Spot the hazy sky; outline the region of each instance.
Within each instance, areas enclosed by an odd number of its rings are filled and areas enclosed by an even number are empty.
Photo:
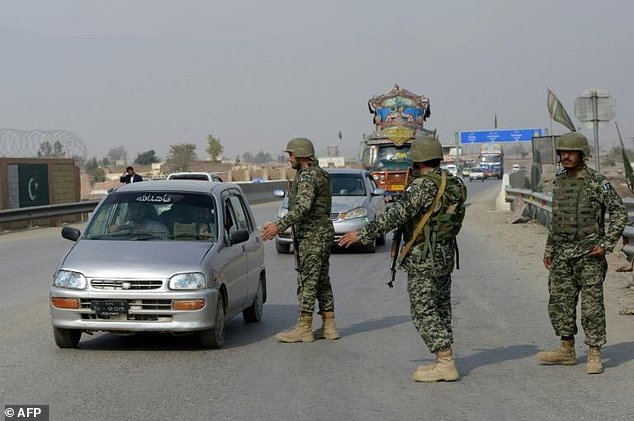
[[[355,156],[363,133],[373,131],[366,100],[391,88],[394,83],[430,98],[432,113],[426,126],[437,129],[443,143],[451,143],[455,131],[491,129],[497,112],[499,128],[549,127],[545,87],[554,91],[574,118],[574,99],[586,88],[606,89],[617,101],[617,120],[628,143],[634,135],[634,1],[610,1],[507,1],[321,1],[279,0],[273,1],[63,0],[47,1],[1,0],[0,5],[0,128],[70,130],[82,137],[90,155],[103,156],[114,146],[124,145],[133,159],[138,152],[154,149],[163,158],[173,143],[195,142],[199,157],[206,158],[206,136],[210,133],[220,138],[227,157],[262,150],[278,156],[290,137],[305,136],[313,140],[319,154],[329,145],[338,145],[346,156]],[[612,123],[600,131],[603,143],[617,139]],[[563,126],[553,123],[556,134],[566,130]],[[592,130],[583,130],[592,140]]]

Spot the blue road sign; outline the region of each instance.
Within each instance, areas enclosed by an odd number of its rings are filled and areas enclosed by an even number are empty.
[[[475,143],[493,143],[516,142],[526,142],[531,141],[532,138],[542,136],[543,129],[539,128],[529,128],[527,129],[508,129],[500,130],[478,131],[466,131],[460,132],[460,140],[462,144]]]

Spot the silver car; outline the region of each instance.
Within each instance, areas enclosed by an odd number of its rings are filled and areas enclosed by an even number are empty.
[[[241,312],[246,322],[256,322],[262,319],[263,304],[266,300],[266,278],[262,241],[247,201],[239,187],[229,183],[178,181],[180,180],[132,183],[121,187],[103,199],[94,212],[84,233],[67,226],[62,231],[63,237],[77,242],[59,262],[50,292],[50,305],[55,343],[62,348],[77,347],[83,332],[103,331],[126,334],[138,332],[197,333],[202,347],[217,348],[224,346],[225,320]]]
[[[334,244],[336,245],[343,234],[350,231],[359,229],[378,216],[384,213],[386,208],[383,190],[378,188],[375,181],[367,170],[355,169],[329,169],[325,170],[330,174],[332,199],[331,216],[335,232]],[[292,244],[291,229],[278,235],[276,239],[276,249],[278,253],[288,253]],[[374,242],[361,248],[367,252],[373,253],[377,245],[385,245],[385,236],[381,233]],[[278,210],[278,220],[288,211],[288,200],[286,196]],[[278,190],[275,195],[284,196],[284,192]]]

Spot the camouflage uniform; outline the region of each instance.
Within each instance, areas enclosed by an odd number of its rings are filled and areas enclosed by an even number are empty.
[[[607,252],[612,252],[627,222],[627,213],[621,199],[604,176],[586,166],[575,176],[570,176],[564,171],[558,174],[554,182],[553,201],[553,218],[549,231],[544,257],[552,260],[548,283],[550,296],[548,307],[551,322],[557,335],[563,337],[572,337],[577,333],[576,310],[579,295],[581,295],[581,323],[586,335],[586,345],[600,347],[606,343],[606,327],[603,294],[603,283],[607,270],[607,262],[604,256],[589,256],[592,247],[599,244]],[[604,218],[606,209],[609,213],[609,224],[604,228]]]
[[[320,313],[334,311],[334,299],[329,274],[329,262],[330,252],[334,239],[334,228],[330,218],[331,206],[330,178],[328,173],[318,166],[315,161],[311,161],[306,169],[298,170],[290,191],[288,213],[275,224],[280,233],[293,224],[299,244],[298,250],[300,264],[297,293],[300,312],[313,314],[315,301],[318,300]]]
[[[410,314],[416,328],[431,352],[435,352],[452,347],[453,335],[451,324],[451,273],[454,267],[455,245],[455,238],[439,240],[431,248],[428,242],[417,240],[400,266],[408,272],[408,282],[407,286],[410,302]],[[383,214],[358,231],[359,243],[367,244],[374,240],[379,233],[386,232],[399,226],[403,226],[404,239],[409,242],[419,221],[431,205],[440,187],[429,175],[424,174],[411,182],[401,198]],[[440,168],[433,168],[428,172],[433,172],[438,180],[443,171],[447,177],[454,177]],[[459,184],[464,190],[464,184],[458,178]],[[446,190],[445,194],[452,193]]]

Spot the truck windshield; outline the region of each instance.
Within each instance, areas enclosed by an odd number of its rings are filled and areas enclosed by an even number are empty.
[[[380,147],[377,154],[376,167],[378,169],[406,169],[411,167],[412,165],[410,157],[410,144],[405,144],[401,146],[389,145]]]

